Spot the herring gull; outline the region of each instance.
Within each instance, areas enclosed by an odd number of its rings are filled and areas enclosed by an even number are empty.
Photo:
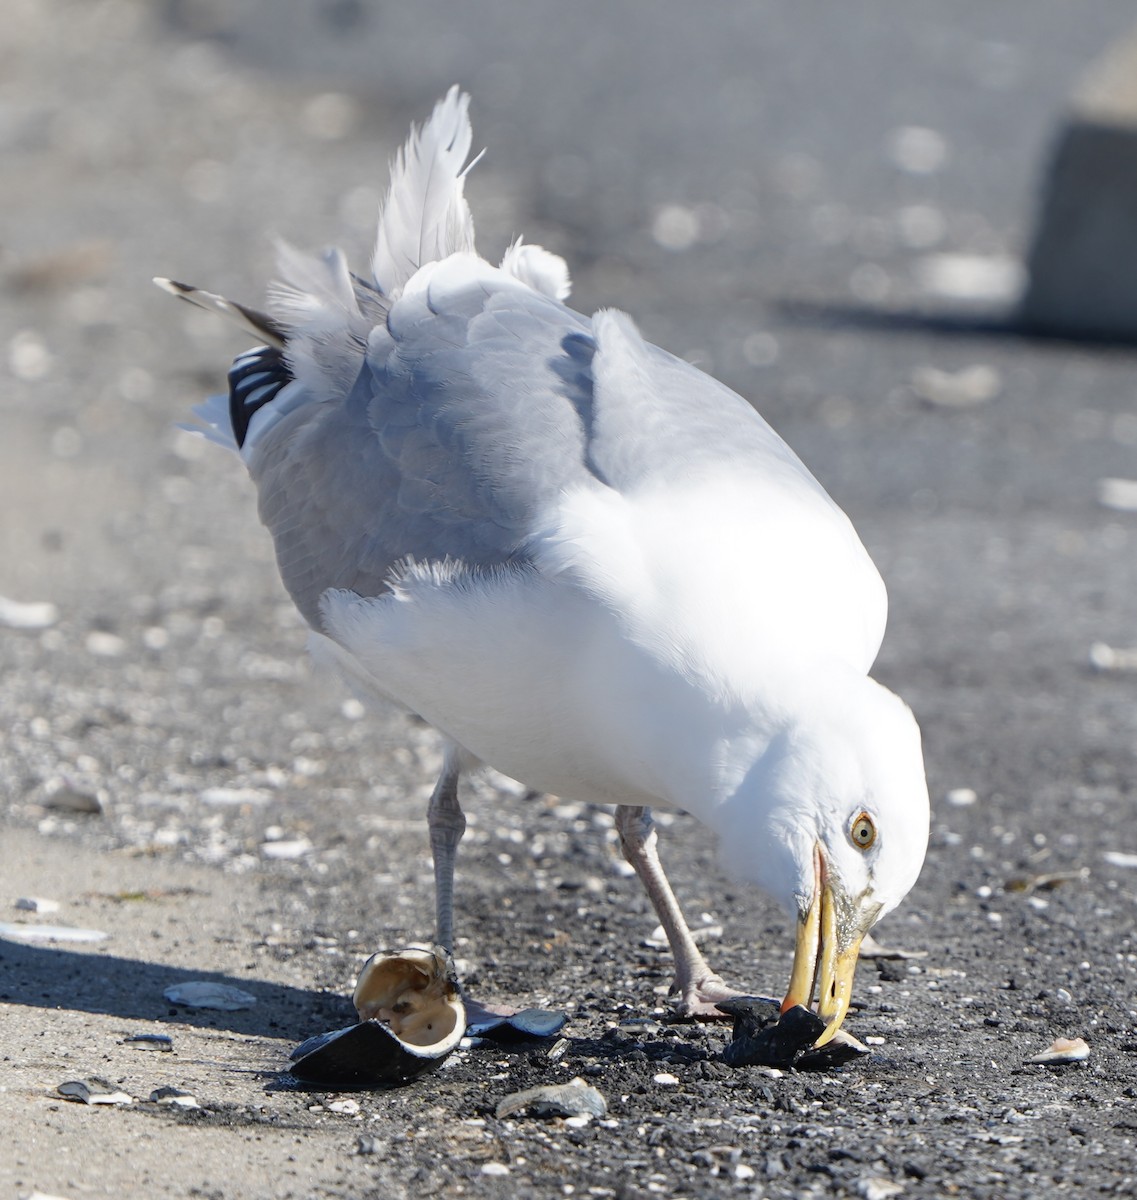
[[[651,809],[685,809],[718,835],[725,868],[775,897],[795,921],[795,956],[783,1007],[815,1002],[829,1042],[846,1016],[861,938],[913,887],[927,850],[929,806],[918,727],[907,705],[868,676],[885,630],[886,589],[850,522],[785,443],[746,401],[707,375],[644,340],[629,317],[611,309],[587,318],[566,306],[570,277],[561,257],[518,240],[495,267],[477,255],[464,186],[471,140],[467,95],[453,87],[395,159],[368,277],[352,274],[338,249],[313,258],[283,246],[266,314],[169,280],[157,281],[175,294],[238,319],[264,343],[236,358],[228,393],[198,407],[207,435],[239,452],[258,490],[260,517],[273,536],[281,578],[324,652],[352,682],[421,716],[444,736],[449,751],[427,811],[436,882],[436,942],[453,948],[453,863],[466,824],[457,795],[462,774],[483,762],[539,791],[615,806],[622,848],[654,905],[675,959],[674,1004],[687,1015],[719,1015],[715,1004],[737,993],[710,969],[696,945],[659,860]]]

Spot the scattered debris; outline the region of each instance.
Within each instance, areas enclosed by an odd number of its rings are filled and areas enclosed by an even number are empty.
[[[884,946],[870,933],[863,938],[859,952],[859,958],[869,960],[909,960],[922,959],[928,956],[928,951],[910,951]]]
[[[1098,481],[1098,502],[1101,506],[1112,510],[1126,512],[1137,512],[1137,480],[1118,478],[1103,478]]]
[[[1031,894],[1036,891],[1048,891],[1070,882],[1083,882],[1091,876],[1087,867],[1076,870],[1046,873],[1012,878],[1006,881],[1003,886],[1006,892]]]
[[[152,1091],[149,1097],[149,1102],[170,1106],[192,1109],[196,1109],[201,1107],[196,1097],[191,1093],[172,1086],[164,1086]]]
[[[39,897],[19,897],[15,903],[15,909],[43,914],[51,914],[59,911],[62,905],[57,901]]]
[[[605,1098],[598,1090],[577,1077],[567,1083],[535,1086],[504,1097],[496,1106],[495,1116],[499,1119],[518,1114],[526,1114],[537,1117],[558,1116],[599,1118],[607,1113],[607,1104]]]
[[[190,981],[165,988],[163,997],[171,1003],[186,1007],[228,1011],[237,1011],[251,1008],[256,1002],[256,997],[234,986],[210,981]]]
[[[32,943],[37,942],[64,942],[87,943],[99,942],[107,939],[109,935],[105,931],[71,927],[0,922],[0,936],[13,940]]]
[[[932,407],[961,409],[974,407],[994,400],[1002,391],[1002,380],[998,370],[983,364],[973,364],[954,373],[929,366],[919,368],[913,373],[911,385],[916,396]]]
[[[122,1040],[122,1044],[138,1050],[162,1052],[173,1052],[173,1040],[168,1034],[142,1033],[128,1036]]]
[[[779,1068],[795,1067],[810,1069],[823,1069],[848,1062],[871,1053],[862,1043],[842,1030],[826,1045],[814,1049],[814,1044],[825,1028],[824,1022],[814,1013],[799,1004],[780,1014],[777,1000],[761,997],[733,997],[719,1003],[717,1007],[735,1019],[732,1040],[724,1047],[723,1059],[730,1066],[763,1065]]]
[[[1090,1057],[1090,1047],[1081,1037],[1073,1039],[1058,1038],[1045,1050],[1030,1057],[1027,1063],[1046,1065],[1063,1065],[1083,1061]]]
[[[0,596],[0,626],[12,629],[37,630],[47,629],[56,624],[59,618],[59,612],[56,606],[49,602],[21,602]]]
[[[122,1105],[134,1103],[134,1097],[122,1091],[105,1079],[95,1076],[79,1080],[67,1081],[58,1085],[56,1091],[67,1099],[92,1105]]]

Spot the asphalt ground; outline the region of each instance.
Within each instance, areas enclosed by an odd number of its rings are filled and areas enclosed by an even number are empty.
[[[0,628],[0,921],[99,929],[101,943],[0,942],[4,1194],[266,1196],[1011,1196],[1129,1194],[1134,1186],[1134,889],[1137,678],[1123,652],[1137,645],[1136,517],[1101,481],[1137,478],[1137,360],[1132,347],[1031,339],[1016,328],[1009,296],[1066,96],[1093,58],[1133,20],[1126,3],[788,5],[407,5],[10,0],[0,52],[0,596],[56,606],[40,629]],[[339,242],[362,264],[389,154],[453,80],[474,92],[475,143],[490,148],[468,185],[482,247],[491,258],[520,232],[568,258],[579,308],[625,307],[653,340],[696,361],[753,400],[851,515],[890,586],[891,620],[877,675],[911,702],[923,726],[934,809],[932,842],[922,880],[879,937],[927,959],[862,963],[849,1028],[874,1042],[870,1060],[827,1075],[734,1070],[717,1061],[727,1031],[657,1022],[669,967],[645,899],[621,871],[609,814],[568,799],[533,798],[492,775],[475,785],[459,869],[459,956],[480,995],[565,1008],[567,1049],[462,1050],[442,1072],[401,1091],[346,1097],[290,1088],[279,1074],[291,1045],[346,1020],[353,976],[368,953],[428,935],[433,905],[423,811],[439,758],[431,731],[389,714],[364,714],[303,658],[304,631],[281,590],[240,464],[175,428],[193,401],[219,386],[242,337],[163,298],[147,281],[165,273],[256,302],[271,271],[273,234],[313,247]],[[789,971],[790,931],[774,907],[721,875],[710,837],[683,816],[662,831],[665,862],[694,921],[723,927],[707,956],[734,983],[777,992]],[[496,1101],[521,1087],[583,1075],[608,1098],[607,1124],[495,1118]],[[203,976],[240,985],[258,998],[247,1012],[198,1014],[163,1000],[168,985]],[[105,1075],[140,1102],[106,1109],[64,1101],[58,1083]],[[1085,1037],[1091,1058],[1059,1069],[1026,1063],[1057,1036]],[[202,1107],[181,1112],[145,1102],[163,1084],[192,1089]],[[174,1052],[141,1054],[124,1037],[165,1031]],[[30,894],[61,903],[50,916],[15,909]]]

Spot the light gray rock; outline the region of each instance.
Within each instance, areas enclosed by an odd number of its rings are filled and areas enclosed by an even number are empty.
[[[1024,324],[1042,332],[1064,335],[1124,339],[1137,337],[1137,60],[1137,32],[1116,44],[1092,66],[1071,104],[1069,114],[1059,134],[1044,186],[1037,224],[1029,257],[1029,281],[1019,313]]]

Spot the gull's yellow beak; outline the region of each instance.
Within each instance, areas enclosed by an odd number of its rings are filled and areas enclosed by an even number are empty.
[[[822,850],[818,846],[815,850],[816,881],[813,900],[807,912],[799,916],[794,959],[789,986],[782,1005],[783,1012],[797,1004],[809,1008],[816,988],[818,995],[817,1014],[825,1023],[825,1029],[814,1045],[820,1047],[829,1042],[839,1030],[848,1010],[861,942],[877,910],[864,920],[847,895],[833,885],[827,874]]]

